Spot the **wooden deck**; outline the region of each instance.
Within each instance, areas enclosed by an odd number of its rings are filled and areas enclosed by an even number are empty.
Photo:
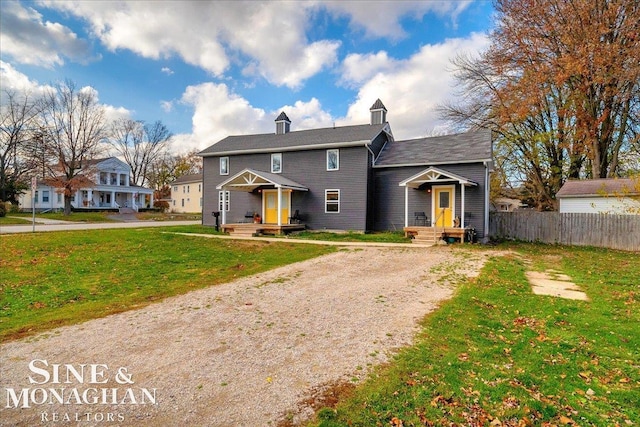
[[[466,229],[458,227],[438,227],[416,226],[403,227],[403,229],[406,237],[412,237],[414,243],[430,243],[434,244],[438,241],[451,237],[460,240],[460,242],[464,242],[464,238]]]
[[[304,224],[284,224],[282,225],[272,224],[240,223],[234,223],[230,224],[225,224],[221,225],[222,231],[228,233],[232,236],[247,237],[251,237],[263,234],[286,234],[287,232],[304,230],[307,226]]]

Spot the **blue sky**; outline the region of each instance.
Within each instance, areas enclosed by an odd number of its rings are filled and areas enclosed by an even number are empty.
[[[0,1],[0,82],[3,88],[37,90],[65,79],[94,88],[111,118],[125,116],[149,122],[160,120],[175,134],[173,147],[176,152],[204,148],[229,135],[275,131],[274,119],[283,109],[292,120],[292,130],[368,123],[369,108],[378,97],[386,105],[392,130],[398,140],[446,132],[448,127],[433,109],[439,104],[455,98],[455,87],[449,60],[459,53],[474,55],[487,47],[493,9],[490,1],[287,1],[283,2],[235,1],[192,2],[150,1]]]

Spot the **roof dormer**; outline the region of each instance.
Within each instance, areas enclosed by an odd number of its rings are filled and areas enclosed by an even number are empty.
[[[276,134],[278,135],[285,134],[289,132],[290,132],[290,126],[291,122],[287,115],[283,112],[279,113],[281,114],[275,119],[276,127]]]

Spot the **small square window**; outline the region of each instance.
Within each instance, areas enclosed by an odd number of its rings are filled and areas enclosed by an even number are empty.
[[[340,213],[340,190],[325,190],[325,213]]]
[[[227,157],[221,157],[220,160],[220,175],[228,175],[229,173],[229,158]]]
[[[332,171],[339,170],[339,150],[337,149],[330,149],[326,151],[327,171]]]
[[[275,153],[271,155],[271,172],[274,173],[281,173],[282,171],[282,153]]]

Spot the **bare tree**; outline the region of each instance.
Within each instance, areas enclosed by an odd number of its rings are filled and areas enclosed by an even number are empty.
[[[640,39],[640,4],[635,0],[608,0],[594,1],[572,0],[496,0],[497,24],[490,36],[492,46],[477,58],[458,57],[454,62],[462,91],[462,103],[443,107],[444,116],[460,124],[492,128],[498,135],[496,154],[503,157],[506,175],[522,182],[532,204],[541,210],[556,208],[555,194],[567,178],[613,177],[621,174],[621,159],[633,152],[639,143],[640,113]]]
[[[39,113],[39,105],[29,92],[19,93],[9,90],[2,90],[2,102],[0,106],[0,202],[8,201],[17,205],[17,197],[27,188],[26,177],[35,167],[27,153],[33,139],[37,137],[36,128],[36,119]]]
[[[105,126],[104,109],[98,102],[94,91],[90,88],[77,89],[75,83],[68,80],[64,83],[56,84],[55,89],[47,91],[43,99],[41,116],[41,131],[47,152],[54,157],[55,162],[48,167],[48,183],[58,188],[64,194],[64,213],[68,216],[71,212],[71,199],[74,193],[80,188],[93,185],[90,173],[90,161],[98,156],[101,150],[101,143],[104,137]]]
[[[159,121],[150,124],[125,118],[115,121],[110,128],[110,142],[117,154],[122,157],[131,169],[131,179],[134,184],[142,186],[149,183],[147,176],[151,167],[157,160],[162,158],[168,147],[172,135],[164,124]]]

